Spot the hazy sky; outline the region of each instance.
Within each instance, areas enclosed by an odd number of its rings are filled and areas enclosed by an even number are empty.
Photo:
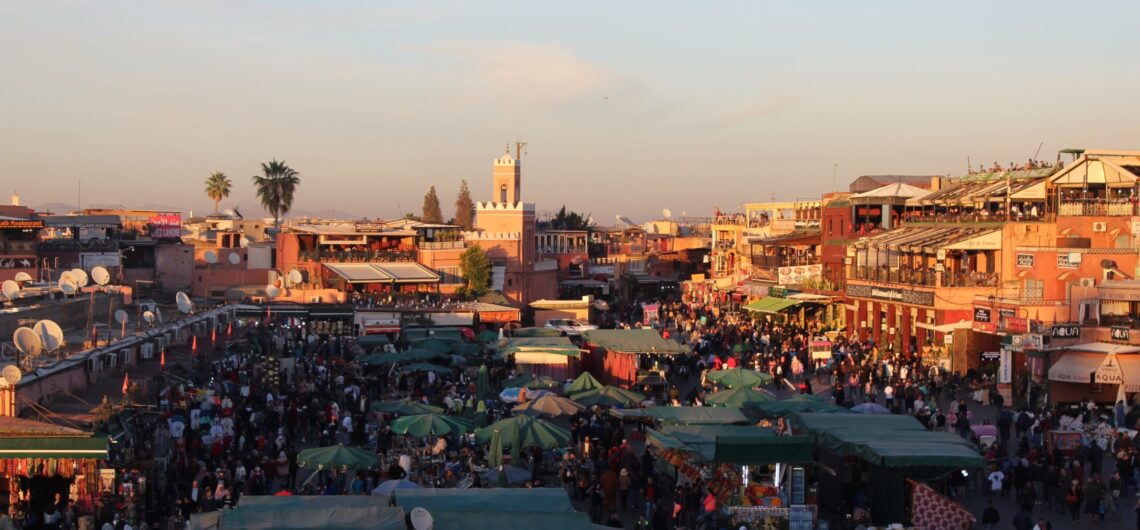
[[[75,203],[76,180],[83,178],[83,203],[166,204],[202,210],[212,207],[201,186],[210,171],[224,171],[237,183],[229,204],[253,200],[250,179],[263,160],[283,158],[303,176],[295,210],[334,209],[384,218],[419,209],[428,185],[438,186],[448,216],[461,178],[468,179],[477,200],[489,198],[491,162],[518,135],[531,144],[524,165],[523,197],[550,211],[564,203],[607,224],[617,212],[642,221],[664,208],[707,216],[715,205],[734,210],[741,202],[812,197],[832,189],[832,166],[837,162],[840,188],[860,174],[963,173],[968,154],[975,164],[1026,160],[1044,142],[1041,158],[1051,160],[1065,147],[1140,148],[1139,4],[1135,2],[779,2],[285,2],[59,2],[36,1],[0,3],[0,195],[18,189],[26,204]]]

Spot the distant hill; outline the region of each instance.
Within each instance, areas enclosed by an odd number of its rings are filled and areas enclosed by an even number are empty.
[[[360,219],[366,216],[342,210],[326,209],[309,210],[301,209],[296,209],[289,212],[288,217],[309,217],[330,219],[334,218],[343,219]],[[197,216],[213,212],[213,204],[200,208],[187,208],[168,204],[156,203],[147,203],[139,206],[123,205],[128,208],[136,208],[142,210],[151,210],[181,212],[183,219],[189,219],[191,211]],[[245,200],[236,202],[224,202],[218,207],[222,211],[236,207],[245,218],[270,217],[269,213],[257,202],[252,200]],[[34,208],[38,212],[49,212],[56,215],[65,215],[75,210],[75,204],[52,202],[39,205]]]

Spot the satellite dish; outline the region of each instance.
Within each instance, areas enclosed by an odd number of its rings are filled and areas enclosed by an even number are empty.
[[[58,284],[59,289],[66,295],[71,295],[75,293],[78,289],[77,284],[72,280],[65,279],[61,279]]]
[[[14,281],[19,282],[30,282],[34,280],[28,273],[24,272],[19,272],[14,276]]]
[[[116,322],[120,324],[126,323],[129,319],[129,315],[125,310],[119,309],[114,312],[114,317]]]
[[[60,284],[65,281],[69,281],[77,284],[77,279],[73,271],[63,271],[60,275],[58,280]]]
[[[192,311],[193,305],[188,295],[183,292],[178,292],[176,296],[176,301],[178,308],[183,314],[188,314]]]
[[[77,268],[71,271],[74,276],[76,285],[81,288],[87,286],[89,282],[89,277],[87,273],[82,269]]]
[[[10,280],[6,280],[2,282],[2,287],[0,287],[4,296],[10,300],[15,299],[18,295],[20,290],[20,286],[16,281]]]
[[[669,219],[672,217],[672,213],[670,209],[666,208],[662,209],[662,213],[665,219]]]
[[[155,314],[151,311],[147,311],[143,312],[142,318],[146,323],[151,324],[155,321]]]
[[[229,254],[228,260],[231,265],[239,265],[241,262],[241,257],[238,253],[234,252]]]
[[[245,237],[241,237],[239,243],[241,248],[246,248],[250,245],[250,240]]]
[[[412,509],[409,515],[409,520],[414,530],[433,530],[434,526],[434,520],[430,513],[424,507],[417,507]]]
[[[97,284],[101,286],[106,285],[110,282],[110,274],[107,269],[101,266],[97,266],[92,269],[91,273],[91,277],[95,282]]]
[[[280,288],[275,285],[270,284],[266,286],[265,290],[268,297],[271,298],[277,297],[280,293]]]
[[[210,250],[204,252],[203,259],[209,264],[213,264],[217,263],[218,257],[217,252]]]
[[[294,269],[289,272],[288,279],[293,284],[298,284],[302,283],[303,279],[301,272],[296,269]]]
[[[232,209],[227,209],[222,213],[228,217],[232,218],[236,218],[237,216],[236,212]]]
[[[62,346],[64,342],[64,338],[63,331],[58,324],[50,320],[40,320],[33,326],[33,330],[39,335],[43,349],[50,352],[56,350]]]
[[[16,329],[13,335],[13,342],[18,350],[22,353],[30,357],[34,357],[38,355],[42,352],[42,342],[39,335],[33,329],[25,327],[21,327]]]
[[[4,381],[9,385],[14,386],[22,380],[22,371],[15,365],[9,365],[4,367],[1,374]]]

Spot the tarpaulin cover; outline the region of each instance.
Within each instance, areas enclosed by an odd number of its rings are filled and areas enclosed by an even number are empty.
[[[757,465],[779,463],[804,463],[813,461],[815,441],[813,436],[777,436],[773,430],[761,427],[734,425],[670,425],[662,428],[661,435],[684,445],[711,461],[744,465]]]
[[[984,460],[969,441],[953,434],[929,431],[913,417],[898,415],[873,415],[817,414],[806,413],[793,416],[793,423],[810,434],[814,434],[820,446],[842,455],[853,455],[875,465],[894,468],[905,467],[919,467],[931,469],[931,475],[937,475],[939,470],[947,471],[960,468],[975,468],[984,464]]]
[[[221,511],[216,519],[208,517],[192,518],[192,529],[240,530],[303,529],[344,528],[374,530],[402,530],[406,529],[404,511],[400,508],[388,507],[382,503],[382,498],[372,498],[374,506],[362,506],[351,500],[349,505],[341,504],[340,499],[352,497],[318,497],[322,502],[308,502],[297,500],[305,497],[277,497],[289,502],[248,505],[240,505],[231,510]]]
[[[582,333],[582,339],[589,343],[610,351],[628,353],[644,353],[675,354],[686,353],[691,350],[687,346],[672,340],[664,338],[653,329],[606,329],[604,330],[589,330]]]
[[[27,437],[23,438],[0,438],[0,458],[52,458],[107,459],[107,446],[108,442],[106,437]]]
[[[727,407],[680,407],[657,406],[638,409],[618,409],[611,412],[619,418],[634,417],[652,417],[668,424],[681,424],[685,425],[704,424],[732,424],[747,423],[748,419],[739,408]]]
[[[396,504],[409,512],[416,507],[423,507],[434,515],[438,512],[534,512],[549,513],[574,511],[566,491],[560,488],[508,489],[482,489],[427,488],[415,490],[398,490],[394,496]],[[530,526],[539,521],[531,521]]]

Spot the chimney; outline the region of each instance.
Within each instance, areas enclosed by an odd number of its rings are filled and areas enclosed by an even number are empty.
[[[14,192],[11,196],[11,205],[14,206],[20,206],[20,198],[18,192]]]
[[[937,175],[931,177],[930,184],[930,191],[933,192],[940,191],[942,182],[942,177]]]

